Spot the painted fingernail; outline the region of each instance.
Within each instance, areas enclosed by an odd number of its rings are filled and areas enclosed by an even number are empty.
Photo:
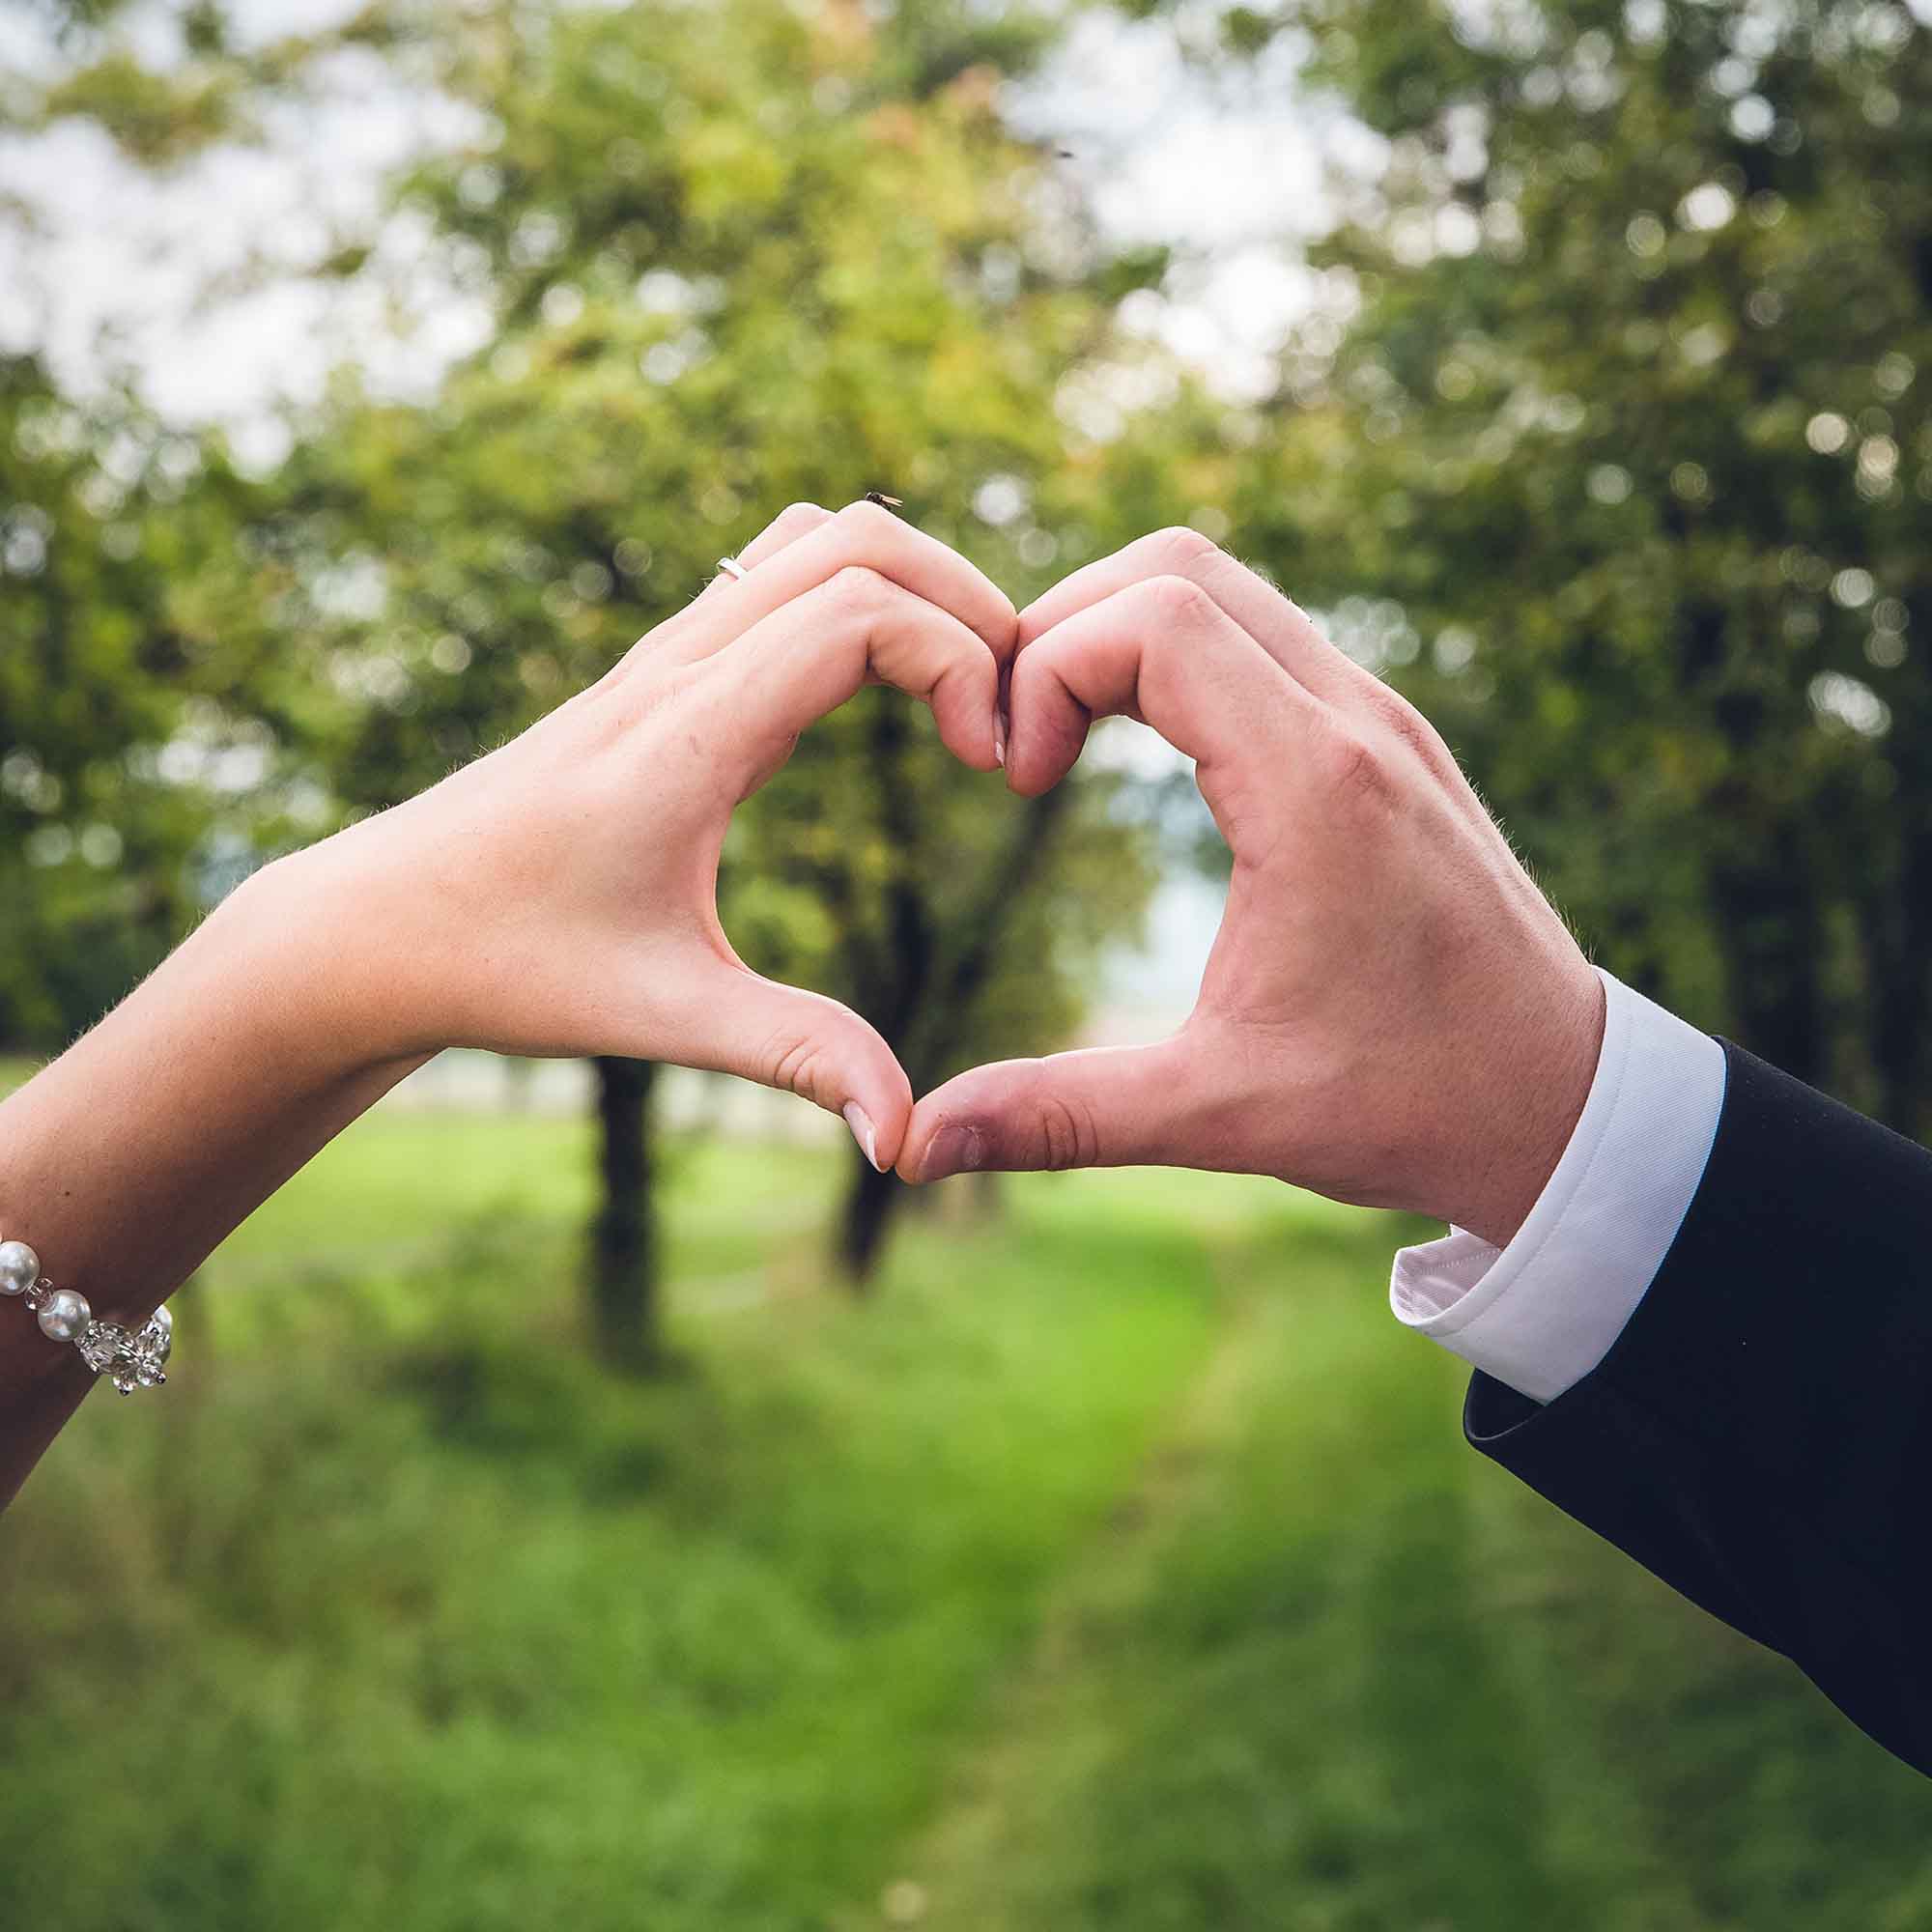
[[[922,1179],[929,1180],[979,1169],[985,1157],[982,1137],[975,1127],[957,1124],[950,1124],[941,1128],[929,1143],[921,1171]]]
[[[994,754],[997,766],[1004,767],[1007,759],[1007,731],[1004,718],[996,712],[993,734],[994,740]]]
[[[875,1170],[883,1171],[877,1152],[875,1128],[869,1117],[857,1102],[848,1102],[842,1110],[843,1117],[861,1150]]]

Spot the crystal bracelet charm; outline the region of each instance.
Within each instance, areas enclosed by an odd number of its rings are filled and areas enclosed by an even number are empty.
[[[131,1394],[136,1387],[159,1386],[167,1380],[164,1371],[171,1350],[172,1318],[166,1306],[159,1307],[140,1329],[132,1331],[118,1323],[95,1320],[86,1297],[75,1291],[57,1288],[42,1274],[39,1257],[25,1242],[12,1239],[0,1242],[0,1296],[20,1298],[36,1315],[43,1332],[53,1341],[73,1343],[92,1372],[107,1375],[122,1395]]]

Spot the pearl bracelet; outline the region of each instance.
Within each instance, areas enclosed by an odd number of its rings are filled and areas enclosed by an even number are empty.
[[[118,1324],[95,1320],[86,1297],[73,1290],[58,1289],[41,1273],[40,1258],[26,1242],[11,1239],[0,1242],[0,1296],[19,1297],[36,1313],[42,1332],[56,1342],[72,1342],[92,1371],[109,1376],[119,1393],[128,1396],[137,1387],[158,1386],[166,1382],[164,1368],[171,1350],[172,1316],[163,1304],[137,1332]]]

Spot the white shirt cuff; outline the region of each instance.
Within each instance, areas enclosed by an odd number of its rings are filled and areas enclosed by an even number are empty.
[[[1605,992],[1605,1030],[1596,1075],[1573,1136],[1538,1201],[1514,1238],[1501,1250],[1464,1231],[1398,1253],[1391,1277],[1391,1305],[1398,1320],[1538,1403],[1551,1401],[1594,1369],[1620,1335],[1664,1259],[1702,1177],[1722,1107],[1726,1068],[1721,1045],[1600,970]]]

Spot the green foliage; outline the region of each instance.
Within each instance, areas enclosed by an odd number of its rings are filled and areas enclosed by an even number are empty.
[[[1358,306],[1342,338],[1324,316],[1291,348],[1275,425],[1244,494],[1242,532],[1300,591],[1333,606],[1350,645],[1389,670],[1442,724],[1610,967],[1813,1078],[1830,1079],[1912,1130],[1932,1124],[1932,555],[1922,539],[1932,476],[1932,32],[1897,6],[1563,4],[1485,11],[1337,0],[1292,11],[1321,79],[1390,144],[1386,178],[1344,191],[1345,224],[1323,256]]]
[[[312,35],[261,36],[267,19],[246,17],[238,33],[236,15],[254,14],[231,0],[185,0],[161,9],[136,10],[126,0],[14,0],[17,14],[39,19],[43,45],[26,37],[0,50],[0,99],[9,122],[26,129],[43,128],[64,119],[84,118],[97,124],[131,160],[161,173],[225,143],[247,143],[262,135],[264,109],[279,100],[299,100],[315,82],[318,61],[352,48],[393,52],[414,43],[416,10],[380,0]],[[138,32],[128,32],[130,15],[138,20]]]
[[[118,142],[133,157],[149,165],[165,167],[221,138],[247,130],[237,118],[237,103],[246,84],[243,75],[218,63],[197,62],[176,71],[160,71],[118,47],[67,76],[47,91],[40,109],[50,120],[68,116],[91,117],[112,129]]]
[[[343,699],[331,768],[340,797],[365,808],[401,798],[597,676],[788,501],[841,503],[880,487],[1020,596],[1144,526],[1128,520],[1162,491],[1112,492],[1129,446],[1157,478],[1168,418],[1130,420],[1112,450],[1074,436],[1057,407],[1064,384],[1138,354],[1113,328],[1114,301],[1159,268],[1148,255],[1109,256],[1042,156],[1011,138],[993,110],[1000,69],[1041,42],[1023,15],[910,9],[879,24],[842,6],[810,17],[761,0],[719,10],[466,10],[461,21],[407,14],[444,94],[478,108],[478,142],[417,166],[399,191],[427,235],[425,259],[491,311],[489,338],[427,405],[385,403],[346,384],[297,452],[254,543],[286,565],[295,587],[278,608],[294,653]],[[1150,879],[1140,835],[1098,774],[1034,807],[956,765],[900,697],[870,693],[816,730],[733,830],[721,889],[724,923],[753,965],[845,998],[880,1025],[922,1089],[974,1059],[1059,1044],[1077,1021],[1094,957],[1138,919]]]
[[[1247,1226],[1232,1278],[1256,1282],[1144,1485],[1142,1525],[1073,1577],[982,1757],[954,1787],[970,1793],[905,1861],[929,1891],[931,1932],[1179,1932],[1221,1926],[1358,1932],[1435,1925],[1537,1932],[1558,1922],[1594,1932],[1807,1932],[1816,1925],[1915,1925],[1932,1904],[1922,1780],[1852,1731],[1785,1664],[1703,1617],[1494,1467],[1455,1448],[1461,1379],[1448,1363],[1393,1345],[1372,1286],[1381,1257],[1367,1231],[1289,1224]]]
[[[57,1049],[156,963],[285,816],[289,806],[272,721],[244,695],[259,681],[260,637],[249,618],[256,585],[237,605],[232,552],[245,493],[211,448],[161,428],[118,398],[82,406],[61,398],[37,360],[0,359],[0,901],[8,906],[9,944],[0,951],[0,1039],[17,1048]]]

